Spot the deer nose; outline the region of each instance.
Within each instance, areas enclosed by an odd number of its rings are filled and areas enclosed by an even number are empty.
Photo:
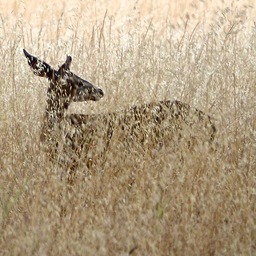
[[[99,88],[98,91],[98,92],[102,98],[104,95],[104,94],[103,90]]]

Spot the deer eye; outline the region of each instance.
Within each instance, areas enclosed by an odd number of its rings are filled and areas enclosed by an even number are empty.
[[[70,103],[68,102],[64,102],[63,107],[66,109],[68,109]]]

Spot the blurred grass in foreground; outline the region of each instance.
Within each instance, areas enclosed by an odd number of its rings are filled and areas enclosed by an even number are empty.
[[[92,27],[85,27],[83,14],[74,8],[68,31],[62,36],[62,18],[66,13],[49,17],[37,15],[39,27],[26,23],[21,13],[12,27],[8,27],[8,17],[1,16],[1,36],[0,119],[1,153],[0,164],[1,169],[0,178],[0,253],[4,255],[42,255],[118,255],[122,254],[143,255],[209,255],[213,254],[232,255],[252,255],[256,253],[256,174],[256,138],[255,129],[256,75],[255,64],[256,54],[255,27],[246,18],[247,6],[240,10],[222,7],[206,25],[185,18],[178,26],[165,22],[160,32],[150,20],[138,24],[135,19],[131,19],[130,30],[117,30],[112,16],[106,15]],[[106,96],[98,103],[74,104],[69,112],[90,113],[106,112],[153,100],[168,99],[179,99],[215,117],[218,134],[216,140],[217,150],[212,152],[200,147],[193,151],[182,148],[166,148],[148,155],[123,156],[121,161],[116,151],[108,152],[110,160],[105,169],[92,172],[85,176],[82,169],[78,170],[78,178],[72,188],[60,180],[60,171],[47,160],[39,145],[39,135],[45,105],[47,82],[32,75],[22,54],[23,47],[56,66],[64,62],[66,53],[72,55],[74,62],[71,70],[103,88]]]

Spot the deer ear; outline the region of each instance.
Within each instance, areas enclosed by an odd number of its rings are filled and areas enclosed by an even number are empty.
[[[37,58],[31,55],[24,49],[23,50],[24,54],[28,61],[29,66],[32,68],[34,74],[39,76],[42,77],[46,77],[49,79],[53,79],[55,75],[55,70],[51,68],[51,66],[45,62],[40,60]]]
[[[70,70],[70,66],[72,61],[72,57],[71,56],[67,56],[66,59],[65,63],[60,66],[58,72],[60,74],[65,71]]]

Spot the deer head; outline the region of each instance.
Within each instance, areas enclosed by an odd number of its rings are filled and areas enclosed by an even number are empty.
[[[72,60],[71,56],[67,56],[66,60],[64,64],[60,66],[58,70],[53,69],[50,65],[43,61],[31,55],[24,49],[23,52],[28,61],[28,63],[32,70],[35,75],[42,77],[46,77],[49,81],[49,86],[47,92],[47,98],[46,117],[48,124],[48,128],[53,128],[54,124],[59,122],[63,119],[65,110],[68,108],[71,102],[96,101],[100,100],[104,95],[103,91],[89,82],[72,73],[70,70],[70,67]]]

